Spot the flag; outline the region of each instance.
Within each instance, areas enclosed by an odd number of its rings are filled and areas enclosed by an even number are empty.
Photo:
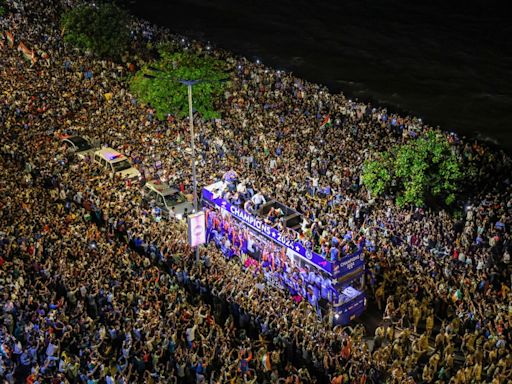
[[[14,44],[14,38],[13,34],[9,31],[7,32],[6,33],[6,37],[8,41],[9,47],[12,48],[13,48]]]
[[[326,115],[323,120],[320,126],[321,128],[325,127],[323,126],[328,127],[332,125],[331,122],[330,115]]]
[[[23,55],[25,59],[30,61],[34,64],[37,60],[35,56],[35,55],[34,51],[29,49],[22,41],[18,46],[18,51],[22,52]]]

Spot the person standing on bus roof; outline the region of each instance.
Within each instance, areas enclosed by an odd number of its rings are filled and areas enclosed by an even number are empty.
[[[266,199],[265,198],[261,192],[256,192],[256,194],[252,197],[252,201],[255,205],[255,209],[257,210],[259,209],[261,205],[266,203]]]

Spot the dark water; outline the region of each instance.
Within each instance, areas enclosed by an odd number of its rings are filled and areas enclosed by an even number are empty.
[[[132,0],[131,7],[136,14],[192,38],[210,41],[221,47],[250,58],[259,59],[273,67],[290,71],[309,80],[327,85],[333,91],[343,91],[347,96],[388,106],[393,110],[412,113],[433,125],[468,136],[475,137],[512,149],[512,42],[512,22],[499,3],[491,1],[432,0],[420,4],[403,0],[329,0],[325,1],[285,0],[173,0]]]

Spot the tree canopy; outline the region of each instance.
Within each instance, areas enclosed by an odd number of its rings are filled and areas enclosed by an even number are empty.
[[[128,27],[129,19],[127,12],[121,9],[114,4],[110,3],[102,3],[98,5],[88,4],[73,8],[64,13],[61,20],[61,24],[64,34],[64,40],[80,49],[93,53],[101,57],[117,58],[128,48],[130,32]]]
[[[157,119],[164,120],[169,114],[183,117],[188,115],[188,98],[187,87],[180,83],[179,80],[209,80],[193,85],[193,108],[206,119],[217,118],[221,115],[215,110],[214,101],[222,94],[225,84],[219,81],[227,77],[224,71],[224,63],[209,56],[203,56],[190,52],[177,52],[171,53],[160,47],[160,58],[152,63],[145,66],[132,78],[130,86],[131,90],[139,99],[155,108]]]
[[[0,16],[2,16],[6,13],[5,0],[0,0]]]
[[[407,205],[424,206],[428,198],[443,202],[447,205],[451,205],[455,201],[458,188],[463,178],[462,166],[456,155],[452,150],[450,144],[444,135],[432,131],[423,136],[405,144],[392,147],[389,151],[377,153],[374,158],[365,162],[362,176],[364,185],[373,194],[378,196],[385,195],[394,195],[397,205],[402,207]]]

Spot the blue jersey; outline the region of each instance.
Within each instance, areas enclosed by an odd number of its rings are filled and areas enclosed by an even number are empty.
[[[331,282],[329,279],[325,279],[322,284],[321,287],[321,294],[322,298],[326,299],[330,301],[331,301],[332,297],[332,287]]]
[[[335,261],[338,260],[339,252],[337,248],[333,246],[330,251],[331,256],[331,260]]]

